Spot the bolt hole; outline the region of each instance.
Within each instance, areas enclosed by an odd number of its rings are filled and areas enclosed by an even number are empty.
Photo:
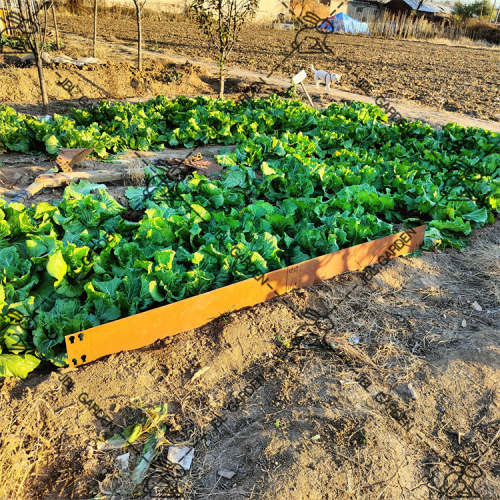
[[[81,332],[78,336],[79,340],[82,341],[84,337],[84,334],[82,333]]]
[[[73,343],[74,345],[75,338],[76,337],[73,336],[69,337],[69,339],[72,345]]]
[[[75,366],[77,363],[77,359],[75,358],[73,358],[72,361]]]
[[[82,355],[81,358],[82,362],[84,362],[85,364],[86,360],[87,355],[86,357],[86,355]]]

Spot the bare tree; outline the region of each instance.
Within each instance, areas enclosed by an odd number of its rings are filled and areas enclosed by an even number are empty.
[[[43,50],[45,46],[47,29],[47,22],[49,11],[54,0],[45,1],[39,0],[15,0],[15,5],[18,9],[20,14],[20,29],[26,39],[26,43],[34,56],[38,72],[44,112],[47,115],[49,111],[49,104],[43,69]]]
[[[201,30],[211,42],[215,45],[218,52],[218,65],[220,77],[220,97],[222,98],[224,94],[224,67],[227,60],[236,43],[238,35],[245,21],[254,17],[259,5],[259,0],[193,0],[191,7],[193,9],[195,19]]]
[[[93,46],[93,58],[97,57],[96,53],[97,47],[97,16],[98,8],[97,10],[98,4],[98,0],[94,0],[94,25]]]
[[[142,71],[142,16],[142,11],[145,5],[147,0],[133,0],[136,8],[137,25],[138,33],[138,67],[139,71]]]

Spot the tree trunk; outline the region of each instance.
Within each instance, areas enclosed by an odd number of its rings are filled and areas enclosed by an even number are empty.
[[[220,90],[219,97],[222,98],[224,97],[224,87],[225,81],[224,76],[224,72],[222,64],[221,63],[220,70]]]
[[[223,46],[219,48],[219,53],[218,64],[220,80],[220,87],[219,98],[224,98],[225,76],[224,67],[225,61],[228,55],[224,46]]]
[[[46,86],[44,77],[43,66],[43,62],[41,56],[41,52],[37,53],[39,54],[35,54],[38,73],[39,76],[42,99],[44,113],[46,116],[49,112],[49,103]]]
[[[98,0],[94,0],[94,28],[93,47],[93,57],[97,57],[96,53],[97,39],[97,12]]]
[[[494,22],[497,0],[495,0],[492,10],[489,22]]]
[[[142,13],[140,8],[136,5],[137,20],[138,38],[138,67],[139,71],[142,71],[142,36],[141,15]]]
[[[55,8],[54,4],[52,1],[51,7],[53,18],[54,25],[55,29],[56,41],[56,49],[59,50],[59,34],[56,17]]]

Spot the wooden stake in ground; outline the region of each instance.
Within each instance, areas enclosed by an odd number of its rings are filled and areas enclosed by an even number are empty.
[[[97,14],[98,0],[94,0],[94,25],[93,46],[93,58],[97,57],[96,53],[97,39]]]
[[[193,0],[191,7],[193,8],[195,20],[203,33],[216,46],[218,53],[218,63],[220,79],[220,90],[219,97],[222,98],[224,94],[224,69],[226,61],[234,47],[239,33],[245,21],[254,17],[259,4],[259,0]]]
[[[56,40],[56,49],[59,50],[59,34],[57,22],[56,18],[55,7],[53,2],[51,6],[51,7],[53,18],[55,32]]]
[[[147,0],[133,0],[136,8],[137,25],[138,33],[138,67],[139,71],[142,71],[142,26],[141,22],[142,20],[141,15],[142,17],[142,11],[145,5]]]

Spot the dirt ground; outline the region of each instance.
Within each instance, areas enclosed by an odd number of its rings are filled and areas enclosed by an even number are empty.
[[[258,26],[242,33],[243,42],[235,48],[225,87],[227,97],[240,99],[252,83],[264,81],[252,95],[262,97],[274,92],[282,96],[290,81],[290,76],[313,63],[316,68],[339,72],[342,77],[329,94],[311,84],[312,77],[305,81],[315,107],[324,108],[332,102],[346,102],[357,100],[376,104],[376,97],[383,96],[405,118],[426,123],[438,129],[450,122],[500,131],[500,78],[495,70],[500,61],[500,50],[442,45],[431,43],[371,38],[339,34],[315,37],[320,46],[330,48],[334,39],[340,55],[332,62],[333,55],[295,53],[287,58],[294,35],[286,30],[277,30]],[[123,34],[128,21],[109,20],[110,29],[119,24],[119,33],[99,37],[98,55],[102,55],[103,65],[78,68],[67,64],[51,64],[44,67],[51,112],[66,113],[83,96],[93,104],[101,100],[120,100],[143,101],[161,94],[171,97],[178,95],[194,96],[201,95],[216,97],[220,91],[216,65],[204,40],[190,26],[188,39],[184,29],[188,26],[183,23],[163,23],[145,22],[145,33],[155,32],[155,42],[145,35],[144,50],[144,69],[140,73],[136,68],[136,43]],[[37,71],[32,63],[21,63],[22,52],[6,49],[0,55],[0,101],[23,113],[38,115],[42,114]],[[91,43],[87,36],[88,18],[63,17],[61,21],[64,31],[62,37],[65,47],[50,55],[66,55],[77,58],[91,55]],[[368,95],[356,85],[358,76],[370,82],[372,88]],[[60,84],[67,79],[74,85],[71,95]],[[170,28],[175,32],[167,42],[158,41],[158,33],[170,37]],[[310,47],[313,43],[310,38],[299,47]],[[299,88],[298,97],[307,102],[304,93]],[[176,81],[170,81],[175,72],[180,78]],[[422,60],[430,54],[435,54],[434,58]],[[247,41],[254,51],[249,53]]]
[[[142,498],[312,500],[376,500],[468,498],[500,499],[500,328],[500,219],[493,225],[473,232],[469,248],[461,253],[454,250],[395,259],[366,285],[357,273],[346,274],[241,311],[230,311],[199,329],[179,334],[138,350],[109,356],[79,368],[37,370],[25,379],[0,379],[0,499],[123,499]],[[361,74],[395,95],[435,107],[441,95],[462,113],[498,121],[499,77],[496,73],[500,52],[390,40],[373,40],[368,49],[364,38],[338,35],[338,61],[350,60],[365,72]],[[81,70],[61,65],[47,70],[50,96],[58,101],[53,110],[64,111],[82,95],[95,99],[145,99],[147,95],[215,95],[217,79],[200,67],[150,59],[141,75],[129,64],[130,54],[124,52],[123,59],[110,58],[104,67]],[[84,392],[121,429],[137,423],[146,409],[167,402],[169,411],[167,439],[174,445],[195,446],[192,466],[176,483],[165,464],[168,444],[154,461],[142,489],[132,490],[131,475],[144,442],[115,451],[102,451],[98,443],[112,434],[81,399]],[[2,54],[4,66],[0,74],[0,102],[13,102],[17,110],[36,113],[36,69],[17,67],[12,54]],[[0,196],[21,191],[54,164],[46,156],[0,154]],[[288,48],[276,38],[293,34],[258,28],[250,44],[256,63],[249,62],[249,47],[237,49],[235,63],[263,71]],[[203,42],[192,28],[148,22],[145,27],[149,44],[157,32],[165,36],[158,44],[187,55],[203,54]],[[117,164],[85,160],[78,171],[108,170],[123,172],[124,180],[107,184],[110,192],[123,205],[135,156],[131,151]],[[106,22],[106,31],[125,40],[132,36],[134,24]],[[62,29],[88,34],[89,25],[85,18],[61,18]],[[63,188],[42,191],[26,204],[59,201]],[[71,99],[57,83],[58,73],[78,83]],[[75,37],[62,52],[82,58],[81,39]],[[246,83],[236,79],[228,81],[228,92],[243,92]],[[290,60],[280,74],[287,74],[310,58]],[[458,80],[471,84],[469,97],[456,91]],[[128,468],[121,469],[115,457],[130,452]],[[186,156],[184,151],[167,151],[143,157]],[[204,159],[213,159],[218,147],[201,148]],[[183,74],[181,82],[164,81],[174,69]],[[173,493],[166,495],[144,485],[158,484]],[[300,327],[303,341],[294,346],[291,339]],[[350,74],[341,85],[356,91]],[[60,381],[67,374],[74,385],[68,389]],[[312,63],[320,65],[323,60],[314,56]]]
[[[201,66],[189,62],[177,63],[166,58],[152,59],[146,55],[143,66],[143,71],[139,72],[131,61],[130,53],[124,56],[106,59],[105,64],[80,68],[66,64],[55,64],[46,67],[44,71],[50,103],[50,113],[67,113],[73,107],[82,106],[78,99],[85,98],[82,102],[94,105],[100,101],[129,100],[133,102],[144,101],[162,95],[173,98],[179,95],[190,96],[204,95],[214,97],[218,96],[219,80],[211,71]],[[5,104],[22,113],[36,115],[42,113],[37,71],[35,66],[21,64],[19,55],[11,53],[0,54],[0,66],[4,65],[4,69],[0,74],[0,104]],[[226,97],[238,99],[250,89],[251,82],[247,79],[228,77],[226,81]],[[278,85],[262,85],[255,96],[264,96],[273,93],[282,93],[287,89]],[[59,84],[67,79],[74,85],[71,95]],[[328,101],[320,98],[314,100],[326,107]],[[180,78],[175,81],[168,81],[176,72]],[[74,51],[65,49],[65,54]]]
[[[340,34],[327,35],[304,32],[296,38],[300,48],[283,62],[287,55],[293,52],[292,44],[298,32],[273,29],[253,25],[244,27],[240,42],[235,48],[231,57],[231,65],[268,74],[274,69],[274,74],[289,77],[313,63],[316,68],[343,74],[339,88],[357,93],[364,93],[356,84],[357,77],[365,78],[373,84],[372,95],[382,95],[392,99],[403,99],[420,103],[433,108],[453,111],[484,119],[500,121],[500,50],[446,45],[423,42],[396,40]],[[176,22],[162,22],[145,20],[143,29],[146,47],[193,57],[216,60],[208,42],[192,24]],[[134,20],[117,20],[106,18],[105,23],[105,33],[99,33],[105,41],[125,41],[131,44],[136,43],[136,24]],[[67,16],[60,19],[61,29],[66,32],[90,37],[93,32],[92,18]],[[308,53],[314,44],[311,40],[301,45],[307,35],[314,37],[329,53]],[[91,55],[89,47],[86,55]]]
[[[113,181],[92,180],[88,178],[89,182],[104,183],[109,193],[123,206],[128,207],[128,200],[125,195],[126,189],[130,186],[142,185],[144,177],[143,172],[145,165],[151,165],[156,161],[167,158],[184,158],[200,153],[203,161],[209,161],[218,165],[214,158],[223,147],[223,145],[195,147],[191,150],[181,149],[166,149],[160,152],[140,152],[130,151],[119,156],[118,163],[105,162],[87,158],[73,167],[72,171],[86,173],[91,175],[97,171],[122,174],[122,179]],[[36,157],[26,154],[0,153],[0,195],[8,201],[25,190],[41,175],[47,172],[55,166],[55,161],[45,154],[40,154]],[[35,205],[43,202],[54,203],[62,199],[64,188],[64,184],[59,187],[42,189],[23,203],[27,206]],[[204,173],[209,178],[215,179],[220,178],[220,173]],[[234,151],[234,146],[229,145],[224,147]],[[141,173],[137,177],[137,171]]]
[[[165,402],[171,415],[167,437],[172,444],[196,444],[192,468],[179,480],[180,498],[323,499],[377,499],[500,498],[500,410],[498,394],[500,375],[500,334],[497,326],[500,313],[500,221],[475,233],[466,252],[426,253],[417,258],[397,258],[366,286],[356,273],[349,273],[246,310],[230,312],[197,330],[184,333],[136,351],[109,356],[77,369],[43,370],[30,375],[27,380],[4,379],[1,385],[0,437],[3,450],[1,465],[9,488],[4,498],[91,499],[99,490],[108,499],[167,497],[131,494],[130,475],[138,454],[133,450],[98,451],[97,440],[111,435],[80,398],[95,401],[116,425],[125,427],[138,422],[142,410]],[[326,327],[337,349],[283,349],[282,344],[305,322],[310,324],[301,347],[313,346]],[[222,408],[260,374],[266,381],[236,407]],[[396,421],[384,401],[390,396],[414,427],[408,429]],[[18,467],[26,469],[24,485],[8,484],[10,474]],[[313,322],[303,316],[307,307],[328,318],[328,324]],[[129,469],[121,471],[114,457],[130,451]],[[172,478],[155,472],[154,482],[173,489]],[[68,374],[75,385],[67,390],[61,383],[62,374]],[[215,414],[226,420],[216,429],[210,424]],[[217,475],[222,470],[236,473],[230,480]],[[151,466],[164,463],[166,451]],[[343,298],[357,283],[358,287],[347,300]],[[369,380],[366,390],[358,381]],[[339,309],[329,313],[335,303]]]

